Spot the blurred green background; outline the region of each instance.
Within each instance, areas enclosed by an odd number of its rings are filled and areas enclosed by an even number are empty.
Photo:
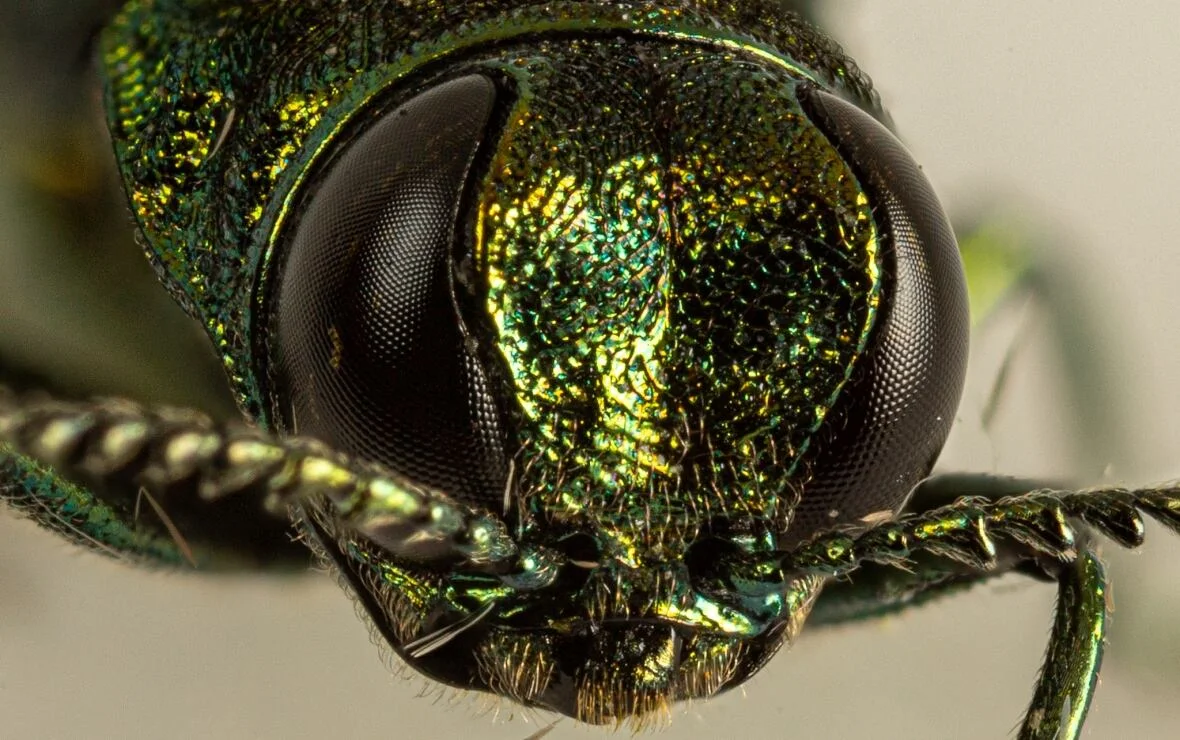
[[[905,140],[960,223],[984,219],[1032,244],[1057,296],[1051,304],[1012,302],[977,338],[967,396],[941,468],[1136,483],[1180,477],[1180,263],[1171,256],[1180,225],[1173,178],[1179,168],[1180,4],[1143,1],[1124,11],[1099,1],[832,0],[822,11],[828,27],[875,80]],[[0,514],[0,736],[27,738],[457,737],[523,738],[550,721],[478,698],[441,695],[415,676],[390,676],[347,601],[329,579],[199,578],[131,570],[60,543],[26,522]],[[131,237],[130,219],[115,195],[93,197],[112,176],[83,49],[107,0],[45,0],[6,5],[0,16],[0,375],[70,393],[127,393],[230,413],[218,371],[197,330],[158,288]],[[1010,577],[914,613],[849,629],[810,632],[742,690],[680,712],[663,738],[730,737],[736,728],[770,738],[996,738],[1012,733],[1028,700],[1051,622],[1054,591],[1048,586]],[[1108,549],[1116,606],[1103,677],[1087,728],[1087,737],[1174,738],[1180,725],[1180,541],[1153,526],[1141,554]],[[995,373],[1012,346],[1012,370],[991,429],[979,422]],[[605,736],[564,721],[551,738]],[[1068,325],[1053,322],[1054,305]]]

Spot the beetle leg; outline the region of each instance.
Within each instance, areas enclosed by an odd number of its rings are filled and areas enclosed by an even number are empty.
[[[343,456],[310,439],[280,439],[241,424],[220,425],[195,412],[144,408],[128,402],[68,403],[56,401],[21,401],[0,394],[0,445],[7,445],[17,471],[25,471],[2,494],[42,523],[54,528],[57,515],[38,505],[49,500],[37,487],[58,475],[103,493],[94,500],[122,500],[122,521],[127,524],[130,500],[140,500],[139,489],[147,489],[164,508],[249,510],[252,523],[266,514],[285,525],[288,507],[328,502],[338,523],[393,551],[425,559],[444,556],[483,564],[512,559],[516,550],[502,523],[490,516],[460,505],[442,493],[412,485],[389,473]],[[113,543],[106,532],[89,532],[89,538],[119,550],[139,555],[138,546]],[[217,526],[237,528],[237,521],[216,521]]]
[[[304,569],[309,562],[307,550],[293,540],[290,522],[244,500],[202,501],[191,479],[177,479],[167,485],[150,484],[136,473],[153,458],[162,457],[153,447],[152,427],[147,417],[126,413],[129,407],[112,404],[62,404],[51,401],[20,401],[0,385],[0,500],[48,529],[104,555],[145,565],[187,566],[209,571],[251,568]]]
[[[921,551],[911,553],[903,568],[866,561],[848,578],[834,581],[826,585],[808,620],[808,626],[824,626],[881,617],[924,604],[940,597],[957,594],[994,577],[1014,571],[1041,578],[1050,578],[1039,563],[1030,560],[1017,543],[1002,539],[994,542],[996,566],[985,571]],[[1027,479],[967,474],[949,474],[928,479],[917,486],[903,509],[904,514],[926,513],[951,504],[967,495],[995,500],[1047,487],[1043,484]]]
[[[1108,613],[1107,590],[1103,566],[1093,549],[1085,546],[1073,561],[1062,565],[1058,573],[1059,588],[1054,625],[1046,654],[1032,702],[1025,717],[1019,736],[1020,740],[1073,740],[1079,737],[1096,686],[1103,653],[1103,644]]]
[[[1180,483],[1135,490],[1107,487],[1075,491],[1039,490],[993,501],[977,496],[965,496],[948,505],[923,512],[903,515],[860,532],[826,533],[775,557],[785,570],[816,572],[833,577],[843,577],[858,569],[864,562],[906,568],[914,554],[923,553],[982,572],[994,571],[1001,563],[997,537],[1009,542],[1018,560],[1071,562],[1077,555],[1075,525],[1087,524],[1124,547],[1137,547],[1143,541],[1144,525],[1140,512],[1145,512],[1175,532],[1180,532]]]
[[[814,617],[828,623],[883,614],[977,583],[992,576],[1018,570],[1058,581],[1059,593],[1055,625],[1033,701],[1021,731],[1020,738],[1076,738],[1081,728],[1098,675],[1106,617],[1106,587],[1101,564],[1090,543],[1092,529],[1129,548],[1140,545],[1145,531],[1141,510],[1180,534],[1180,485],[1172,484],[1143,489],[1099,488],[1082,491],[1039,490],[1016,496],[1007,496],[1019,480],[960,477],[944,480],[922,492],[911,505],[938,504],[954,489],[945,483],[957,480],[964,484],[960,491],[1005,496],[992,501],[976,494],[897,518],[859,533],[826,533],[782,556],[783,568],[789,572],[818,572],[851,582],[836,581],[820,600]]]

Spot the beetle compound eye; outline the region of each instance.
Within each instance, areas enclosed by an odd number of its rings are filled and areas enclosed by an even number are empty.
[[[964,276],[953,231],[927,179],[893,133],[855,106],[819,88],[801,90],[800,100],[816,123],[832,141],[869,193],[883,238],[885,282],[872,339],[815,443],[811,478],[789,534],[793,540],[834,524],[850,523],[898,510],[912,487],[929,473],[949,433],[965,377],[969,327]]]
[[[440,84],[379,115],[368,117],[365,131],[354,137],[311,183],[284,247],[268,337],[275,387],[271,400],[292,433],[316,437],[339,449],[386,465],[422,484],[437,487],[462,500],[499,501],[503,493],[505,424],[483,353],[487,343],[478,319],[465,320],[467,281],[456,276],[468,248],[465,196],[470,171],[493,118],[497,95],[495,85],[485,76],[471,75]]]

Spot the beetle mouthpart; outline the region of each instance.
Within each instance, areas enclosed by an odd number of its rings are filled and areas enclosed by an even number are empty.
[[[710,697],[741,677],[743,662],[748,654],[746,642],[737,637],[708,635],[662,622],[601,624],[573,634],[492,631],[477,651],[481,675],[489,690],[528,705],[539,706],[591,724],[629,723],[636,732],[670,721],[672,704],[681,700]]]
[[[635,732],[668,722],[671,717],[671,705],[677,701],[710,697],[745,677],[741,667],[750,654],[745,639],[704,634],[660,622],[597,625],[573,635],[491,630],[476,652],[481,676],[489,691],[527,705],[543,707],[591,724],[630,724]]]
[[[676,680],[681,660],[682,640],[674,627],[658,624],[634,624],[624,627],[604,627],[592,637],[588,659],[575,673],[576,719],[593,724],[602,724],[632,718],[643,725],[669,720],[671,703],[675,700]]]

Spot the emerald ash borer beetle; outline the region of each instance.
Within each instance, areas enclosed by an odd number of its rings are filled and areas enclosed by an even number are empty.
[[[828,624],[891,612],[1009,570],[1057,582],[1058,615],[1022,738],[1077,737],[1097,679],[1107,607],[1097,536],[1131,548],[1143,539],[1142,512],[1180,530],[1180,488],[1033,490],[1003,479],[928,478],[955,416],[967,361],[968,318],[964,277],[954,235],[928,180],[893,134],[869,79],[822,33],[773,1],[637,0],[633,2],[132,0],[110,22],[97,42],[108,123],[128,199],[147,253],[166,287],[210,335],[246,421],[222,424],[194,411],[148,407],[129,401],[72,402],[6,391],[0,394],[3,498],[51,529],[117,557],[210,569],[278,566],[316,555],[331,566],[395,654],[430,679],[593,723],[651,723],[680,701],[706,698],[745,683],[811,620]]]

